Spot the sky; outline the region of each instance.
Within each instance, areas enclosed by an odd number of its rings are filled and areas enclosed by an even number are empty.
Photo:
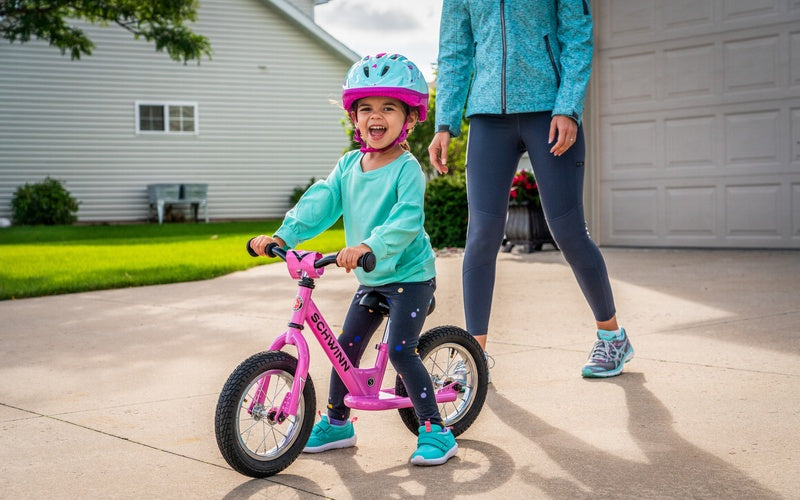
[[[442,0],[401,0],[397,1],[361,0],[331,0],[327,3],[315,7],[315,22],[325,30],[355,52],[362,55],[373,55],[381,52],[400,53],[415,63],[423,73],[428,81],[433,81],[433,64],[435,64],[438,51],[438,34]]]

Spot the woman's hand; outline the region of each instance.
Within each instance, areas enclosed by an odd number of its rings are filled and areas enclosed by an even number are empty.
[[[445,174],[448,172],[447,161],[448,148],[450,139],[450,132],[437,132],[434,136],[432,141],[428,149],[430,162],[440,174]]]
[[[557,141],[549,151],[556,156],[561,156],[574,144],[577,137],[578,124],[571,118],[564,115],[555,115],[552,119],[549,133],[548,144],[552,144],[557,136]]]
[[[346,269],[347,272],[358,267],[358,259],[367,252],[371,252],[371,248],[363,243],[357,246],[344,248],[337,253],[337,265]]]

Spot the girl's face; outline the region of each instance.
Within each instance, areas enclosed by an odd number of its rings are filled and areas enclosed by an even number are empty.
[[[369,147],[377,149],[384,149],[393,143],[401,133],[403,125],[407,123],[409,128],[413,127],[416,121],[414,113],[407,115],[405,105],[399,100],[387,97],[366,97],[357,101],[354,114],[354,122],[362,137]]]

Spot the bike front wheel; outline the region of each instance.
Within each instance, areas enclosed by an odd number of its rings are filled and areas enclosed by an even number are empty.
[[[254,355],[241,363],[229,377],[223,388],[218,401],[215,416],[215,433],[220,452],[231,467],[242,474],[258,478],[274,475],[289,466],[297,457],[304,447],[312,430],[316,401],[315,391],[310,375],[306,379],[296,416],[282,416],[281,408],[294,380],[297,364],[296,358],[282,351],[268,351]]]
[[[481,410],[486,398],[488,382],[488,370],[482,349],[472,335],[457,327],[449,325],[436,327],[424,333],[419,339],[418,352],[432,380],[434,392],[449,384],[458,383],[458,398],[454,402],[439,403],[439,410],[446,426],[457,436],[467,430],[474,422]],[[418,434],[420,424],[413,407],[398,409],[400,417],[408,429],[414,434]],[[407,391],[399,375],[396,379],[395,393],[400,396],[407,396]]]

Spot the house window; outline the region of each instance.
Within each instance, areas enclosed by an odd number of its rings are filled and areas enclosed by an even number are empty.
[[[168,103],[136,102],[136,133],[164,133],[197,134],[198,110],[196,103]]]

